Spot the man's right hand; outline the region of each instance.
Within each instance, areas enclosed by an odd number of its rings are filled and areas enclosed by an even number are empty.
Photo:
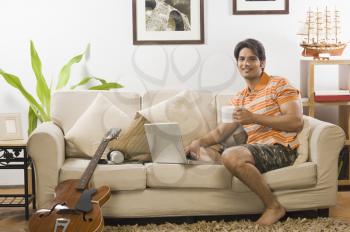
[[[200,149],[201,145],[200,146],[200,142],[197,138],[197,140],[192,141],[189,145],[184,148],[185,152],[186,155],[190,157],[188,158],[195,160],[199,160],[200,153]]]

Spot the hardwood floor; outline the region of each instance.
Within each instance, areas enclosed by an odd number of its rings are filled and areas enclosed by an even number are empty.
[[[4,208],[0,207],[0,232],[19,232],[28,231],[27,228],[27,221],[25,220],[24,211],[24,207],[8,207]],[[17,189],[19,188],[14,189],[0,188],[0,194],[23,194],[23,189]]]
[[[338,192],[337,197],[337,202],[336,206],[332,207],[330,210],[330,217],[331,217],[343,220],[348,222],[349,224],[350,222],[350,191],[346,191],[348,192]]]
[[[24,216],[24,208],[0,208],[0,232],[27,232],[27,222]],[[330,209],[330,217],[340,219],[346,221],[350,224],[350,191],[345,192],[338,192],[337,201],[336,206]],[[0,194],[15,193],[21,193],[21,190],[17,189],[13,190],[14,189],[0,189]]]

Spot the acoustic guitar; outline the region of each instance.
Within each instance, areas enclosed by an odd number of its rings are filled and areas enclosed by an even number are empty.
[[[55,189],[55,197],[52,203],[52,209],[41,209],[36,211],[31,217],[29,221],[29,231],[34,232],[98,232],[103,231],[104,224],[101,209],[100,207],[109,199],[111,194],[109,186],[102,186],[96,189],[91,187],[90,180],[95,169],[101,157],[109,142],[110,141],[118,136],[121,130],[119,129],[110,129],[103,138],[98,148],[85,171],[80,179],[72,179],[61,182]]]

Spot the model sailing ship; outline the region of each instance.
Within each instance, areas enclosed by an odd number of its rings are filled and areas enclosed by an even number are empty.
[[[336,9],[332,12],[326,8],[324,12],[318,10],[314,11],[309,10],[307,13],[307,18],[304,24],[302,30],[298,34],[302,36],[302,40],[300,46],[304,48],[302,55],[307,56],[313,57],[315,59],[329,59],[330,56],[340,56],[345,48],[347,43],[341,41],[340,36],[340,12]]]

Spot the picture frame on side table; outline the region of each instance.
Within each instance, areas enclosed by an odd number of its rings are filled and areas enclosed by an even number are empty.
[[[255,15],[262,14],[289,14],[289,0],[233,0],[233,14],[238,15],[248,15],[257,14]]]
[[[132,4],[133,26],[133,45],[146,45],[169,44],[204,44],[204,0],[179,1],[177,0],[133,0]]]
[[[21,122],[21,118],[20,113],[0,113],[0,141],[16,140],[20,140],[23,139],[22,127]]]

